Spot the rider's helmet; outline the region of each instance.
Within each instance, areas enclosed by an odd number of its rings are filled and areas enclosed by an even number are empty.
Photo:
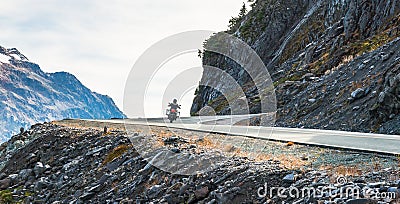
[[[173,103],[177,103],[177,99],[173,99]]]

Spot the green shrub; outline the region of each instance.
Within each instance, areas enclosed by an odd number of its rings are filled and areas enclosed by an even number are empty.
[[[14,202],[11,191],[9,190],[2,190],[4,191],[0,191],[0,203],[14,203]]]

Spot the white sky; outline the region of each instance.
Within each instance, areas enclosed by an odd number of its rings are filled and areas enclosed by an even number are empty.
[[[237,16],[244,0],[204,0],[200,1],[190,0],[144,0],[140,1],[134,0],[70,0],[66,1],[56,0],[1,0],[0,7],[0,45],[9,48],[16,47],[33,62],[38,63],[45,72],[67,71],[73,74],[85,85],[92,90],[112,97],[118,106],[122,110],[124,86],[129,72],[137,58],[151,45],[164,38],[180,32],[192,30],[204,30],[221,31],[227,29],[228,22],[231,16]],[[190,106],[190,100],[186,99],[183,105],[187,113]],[[158,112],[161,107],[157,107]]]

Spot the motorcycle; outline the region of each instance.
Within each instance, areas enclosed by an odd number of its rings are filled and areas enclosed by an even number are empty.
[[[177,119],[178,117],[179,119],[180,113],[180,112],[173,108],[169,108],[171,109],[167,109],[166,114],[168,117],[168,119],[170,122],[171,123]]]

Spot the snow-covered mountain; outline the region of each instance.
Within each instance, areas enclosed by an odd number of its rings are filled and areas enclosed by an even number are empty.
[[[15,48],[7,49],[0,46],[0,142],[6,140],[13,134],[19,132],[20,127],[26,128],[34,123],[54,120],[66,118],[83,118],[87,119],[94,118],[100,119],[115,118],[121,118],[125,116],[118,108],[110,97],[93,92],[86,87],[74,76],[66,72],[48,73],[43,72],[37,64],[31,62]]]

